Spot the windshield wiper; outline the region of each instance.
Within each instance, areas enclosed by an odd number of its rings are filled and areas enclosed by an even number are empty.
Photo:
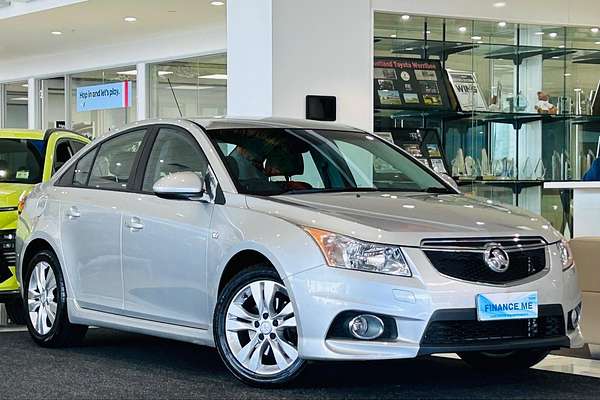
[[[454,194],[454,192],[447,188],[439,187],[430,187],[425,190],[424,191],[428,193],[439,194]]]
[[[282,192],[276,195],[300,194],[323,193],[346,193],[367,192],[376,192],[382,190],[375,188],[332,188],[328,189],[318,188],[313,189],[293,189]]]

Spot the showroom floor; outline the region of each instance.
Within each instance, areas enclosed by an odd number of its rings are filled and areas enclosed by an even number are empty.
[[[600,362],[561,356],[550,356],[539,368],[522,373],[507,372],[485,373],[473,370],[451,356],[389,362],[342,364],[312,364],[305,372],[299,382],[290,388],[266,391],[247,387],[230,377],[213,349],[182,343],[101,329],[92,329],[82,346],[68,349],[42,349],[33,345],[25,331],[0,331],[0,362],[3,378],[0,382],[0,398],[190,398],[243,398],[247,399],[318,398],[474,398],[497,399],[517,398],[546,399],[597,398],[600,380],[591,376],[600,377]]]

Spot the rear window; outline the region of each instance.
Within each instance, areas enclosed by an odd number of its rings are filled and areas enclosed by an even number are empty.
[[[0,183],[16,183],[33,184],[41,182],[43,173],[43,164],[45,145],[43,141],[39,140],[9,139],[4,138],[0,140]]]

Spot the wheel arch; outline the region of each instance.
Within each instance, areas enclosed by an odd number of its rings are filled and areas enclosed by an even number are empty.
[[[217,290],[217,296],[221,293],[226,284],[238,274],[242,271],[255,265],[263,263],[269,265],[277,272],[281,279],[285,279],[284,278],[271,259],[261,251],[254,249],[244,249],[239,251],[230,257],[220,275]]]

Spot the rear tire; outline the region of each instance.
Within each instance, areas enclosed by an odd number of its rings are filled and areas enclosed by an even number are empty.
[[[5,303],[5,307],[7,312],[8,317],[13,324],[20,325],[25,325],[27,321],[27,317],[23,303],[22,299],[18,298],[20,299],[13,301],[9,303]]]
[[[244,383],[259,387],[278,387],[290,382],[299,376],[306,363],[298,355],[298,334],[293,305],[286,288],[277,273],[267,265],[258,265],[242,271],[225,286],[218,298],[213,321],[215,343],[222,360],[233,375]]]
[[[525,350],[517,350],[505,352],[472,352],[458,353],[459,357],[473,368],[479,369],[501,371],[521,370],[530,368],[542,361],[551,351],[547,349],[529,349]]]
[[[87,326],[71,324],[68,317],[66,288],[64,278],[56,255],[52,251],[44,250],[38,253],[29,261],[24,278],[24,304],[27,309],[27,327],[34,342],[43,347],[64,347],[79,344],[83,339],[87,331]]]

